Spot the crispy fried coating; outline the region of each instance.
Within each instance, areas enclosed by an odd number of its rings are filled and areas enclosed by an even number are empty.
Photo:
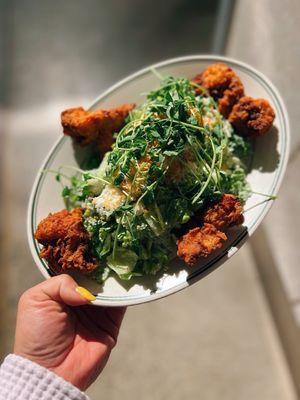
[[[79,207],[70,212],[65,209],[61,211],[51,214],[40,222],[37,228],[35,235],[35,239],[43,245],[45,245],[56,240],[65,238],[70,228],[79,232],[78,227],[79,227],[78,223],[82,222],[82,211]]]
[[[236,196],[228,194],[224,194],[219,202],[206,210],[202,216],[197,216],[195,221],[190,222],[189,231],[177,240],[177,255],[182,258],[188,265],[193,266],[200,257],[206,257],[215,250],[221,247],[223,243],[227,238],[224,232],[225,230],[234,225],[238,225],[243,223],[244,218],[242,213],[243,209],[242,205]],[[193,223],[197,223],[201,226],[193,227]]]
[[[228,119],[235,129],[241,136],[253,137],[257,137],[262,135],[266,133],[271,127],[273,123],[275,117],[275,113],[269,102],[267,100],[258,98],[258,100],[250,97],[246,96],[241,98],[238,102],[233,108],[230,114]]]
[[[72,137],[78,143],[83,146],[93,143],[94,142],[102,155],[108,151],[109,151],[113,142],[113,134],[121,129],[125,122],[125,120],[129,113],[135,106],[135,104],[125,104],[118,107],[107,110],[86,111],[82,107],[67,109],[61,113],[61,122],[64,134]]]
[[[88,273],[94,270],[98,265],[97,261],[91,252],[89,246],[89,236],[83,225],[82,216],[82,209],[78,208],[71,211],[64,210],[51,214],[39,223],[35,235],[36,240],[44,246],[40,254],[40,256],[46,260],[50,269],[58,273],[62,273],[69,270],[78,270],[83,273]]]
[[[243,95],[244,97],[244,87],[240,79],[234,71],[225,63],[216,63],[208,66],[203,72],[192,79],[193,82],[201,86],[208,91],[218,104],[219,110],[224,117],[228,116],[232,108]],[[202,92],[200,88],[195,90],[197,94]]]
[[[239,225],[243,223],[244,219],[242,212],[243,212],[243,207],[241,203],[236,196],[229,194],[223,194],[221,201],[217,203],[213,206],[208,209],[204,214],[203,219],[204,223],[208,223],[213,225],[220,230],[224,230],[234,225]]]
[[[221,247],[223,242],[227,239],[226,235],[211,224],[206,223],[201,227],[197,227],[191,230],[180,238],[177,242],[178,249],[176,254],[183,259],[188,266],[193,266],[197,261],[200,257],[206,257],[215,250]]]

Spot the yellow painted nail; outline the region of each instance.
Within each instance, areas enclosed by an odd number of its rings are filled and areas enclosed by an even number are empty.
[[[97,299],[96,298],[90,291],[83,287],[79,286],[75,288],[76,292],[80,294],[83,298],[89,301],[93,301]]]

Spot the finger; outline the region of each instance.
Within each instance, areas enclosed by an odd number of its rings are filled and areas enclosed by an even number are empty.
[[[114,332],[111,332],[109,325],[109,321],[108,323],[104,314],[102,320],[100,324],[95,321],[94,317],[94,313],[92,312],[95,307],[86,305],[83,306],[74,308],[74,312],[76,315],[77,319],[80,323],[80,327],[86,338],[90,338],[90,340],[95,340],[102,343],[107,345],[110,349],[114,347],[116,343],[116,340],[114,336]]]
[[[116,342],[120,327],[126,308],[124,307],[113,308],[107,307],[99,307],[87,306],[82,308],[83,310],[89,318],[99,329],[104,331],[112,337]]]
[[[127,308],[125,307],[106,307],[105,311],[108,318],[119,330],[120,327],[122,322]]]
[[[93,297],[90,292],[90,296],[84,295],[84,291],[77,290],[80,288],[72,277],[66,274],[62,274],[51,278],[45,281],[29,290],[31,296],[35,299],[39,301],[52,300],[59,303],[65,304],[71,306],[77,306],[82,305],[89,304]]]

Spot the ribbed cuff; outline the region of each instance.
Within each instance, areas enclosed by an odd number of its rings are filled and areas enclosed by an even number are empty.
[[[11,354],[6,357],[0,368],[0,400],[85,400],[89,399],[85,394],[68,382],[59,377],[54,373],[39,365],[22,357]]]

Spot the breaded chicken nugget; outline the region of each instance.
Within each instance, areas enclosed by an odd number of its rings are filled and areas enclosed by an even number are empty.
[[[243,207],[241,203],[236,196],[229,194],[223,194],[221,201],[217,203],[205,212],[203,218],[204,223],[208,223],[214,225],[217,229],[224,230],[231,226],[235,225],[239,225],[243,223],[244,219],[242,212],[243,212]]]
[[[222,232],[217,230],[213,225],[205,223],[202,227],[198,227],[191,230],[180,238],[177,242],[178,249],[176,254],[183,259],[189,266],[193,266],[197,261],[201,257],[206,257],[215,250],[221,247],[223,242],[227,239],[226,235]]]
[[[229,66],[224,63],[216,63],[208,66],[203,72],[192,79],[193,82],[205,88],[218,104],[220,113],[225,117],[227,117],[233,107],[242,96],[244,96],[244,88],[240,79],[234,71]],[[201,93],[201,89],[196,89],[196,93]]]
[[[61,113],[61,122],[64,134],[70,136],[75,139],[76,142],[83,146],[88,144],[95,143],[102,155],[106,152],[109,151],[113,142],[113,134],[121,129],[125,122],[125,120],[129,113],[135,106],[135,104],[125,104],[118,107],[107,110],[86,111],[81,107],[68,109]]]
[[[258,100],[250,97],[246,96],[241,98],[238,102],[233,108],[230,114],[228,119],[236,130],[238,134],[242,136],[253,137],[257,137],[262,135],[266,133],[271,127],[273,123],[275,117],[275,113],[269,102],[267,100],[258,98]]]
[[[207,209],[201,217],[198,216],[194,222],[199,224],[203,223],[203,226],[198,227],[191,229],[178,240],[177,243],[178,248],[177,255],[182,258],[190,266],[194,265],[200,257],[206,257],[215,250],[221,247],[223,243],[227,238],[224,232],[222,232],[231,226],[241,224],[244,219],[242,214],[243,208],[240,202],[236,196],[229,194],[224,194],[219,202]]]
[[[51,214],[40,222],[37,228],[35,235],[35,239],[40,243],[44,245],[59,239],[64,239],[70,229],[76,229],[79,234],[80,232],[80,224],[82,221],[82,208],[77,208],[69,212],[67,209]]]
[[[44,246],[40,254],[40,256],[46,260],[50,268],[57,273],[62,273],[69,270],[78,270],[84,273],[88,273],[94,270],[98,265],[97,261],[91,252],[89,245],[89,236],[83,225],[82,216],[82,209],[78,208],[71,211],[64,210],[50,215],[39,223],[35,236],[36,240]]]

